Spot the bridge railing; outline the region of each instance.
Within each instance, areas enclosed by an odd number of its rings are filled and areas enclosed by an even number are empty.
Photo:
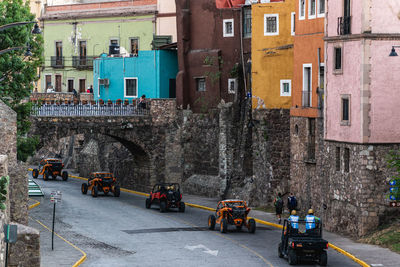
[[[146,102],[146,107],[140,106],[136,100],[131,101],[125,100],[127,101],[90,101],[76,102],[69,101],[61,102],[47,101],[43,102],[39,101],[34,101],[31,115],[38,117],[84,117],[107,116],[145,116],[150,115],[150,102]]]

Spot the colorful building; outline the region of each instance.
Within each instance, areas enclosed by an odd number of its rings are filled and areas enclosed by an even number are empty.
[[[318,188],[323,188],[317,183],[309,182],[316,177],[318,177],[317,172],[323,168],[320,158],[316,156],[322,148],[323,134],[323,96],[325,76],[324,61],[325,50],[324,45],[325,9],[325,0],[296,0],[296,12],[291,15],[295,17],[294,24],[294,51],[292,105],[290,113],[291,161],[291,168],[290,191],[295,193],[298,196],[299,204],[303,209],[309,208],[313,199],[317,200],[321,195],[315,193]],[[320,213],[321,205],[314,207]],[[309,183],[309,187],[304,185]]]
[[[293,70],[293,15],[295,5],[295,1],[291,0],[287,1],[271,1],[270,3],[252,4],[252,82],[253,108],[279,109],[283,108],[288,110],[291,106]]]
[[[94,96],[95,100],[101,99],[106,100],[128,99],[128,100],[137,98],[144,94],[148,98],[175,98],[175,79],[178,71],[177,54],[176,50],[153,50],[149,51],[139,51],[138,57],[108,57],[106,53],[94,60]]]
[[[46,91],[51,86],[58,92],[72,92],[73,88],[80,92],[86,92],[87,88],[93,84],[93,59],[104,52],[116,55],[123,55],[136,56],[139,51],[152,49],[153,36],[157,34],[155,24],[157,9],[157,0],[125,1],[111,1],[102,1],[79,4],[58,5],[58,4],[46,6],[41,18],[41,25],[43,29],[45,64],[41,73],[42,91]]]
[[[235,1],[227,0],[223,1],[209,0],[177,0],[178,51],[179,71],[177,78],[177,105],[184,108],[191,107],[195,112],[204,111],[216,107],[221,101],[232,102],[244,99],[245,85],[243,78],[243,66],[250,60],[251,48],[251,6],[245,6],[245,0]]]
[[[387,155],[392,150],[400,150],[400,113],[398,84],[400,83],[400,58],[396,54],[396,45],[400,45],[398,9],[398,1],[394,0],[381,1],[345,0],[343,1],[327,1],[325,48],[326,85],[324,95],[324,138],[321,142],[321,151],[316,155],[321,164],[316,166],[317,170],[315,178],[304,180],[303,184],[311,186],[312,194],[310,204],[319,211],[328,229],[358,236],[367,234],[381,224],[399,215],[400,210],[389,207],[389,179],[395,172],[387,167]]]

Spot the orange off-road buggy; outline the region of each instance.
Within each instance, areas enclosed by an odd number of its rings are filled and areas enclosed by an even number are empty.
[[[41,160],[39,165],[37,169],[33,169],[32,173],[32,177],[37,179],[39,175],[42,175],[44,180],[47,181],[50,177],[55,180],[57,176],[61,176],[65,182],[68,178],[68,172],[66,171],[62,171],[63,167],[64,169],[64,165],[61,160],[62,159],[51,158],[47,158]]]
[[[117,184],[117,183],[116,179],[112,173],[106,172],[94,172],[90,174],[90,175],[87,183],[83,183],[81,187],[82,194],[87,194],[87,190],[91,190],[91,193],[92,197],[97,197],[99,192],[103,192],[106,196],[109,192],[112,192],[115,197],[119,197],[120,195],[120,188]]]
[[[237,230],[241,230],[243,226],[247,227],[250,233],[254,233],[256,229],[256,224],[254,219],[247,220],[247,216],[251,209],[247,207],[246,202],[241,200],[223,200],[218,203],[215,215],[210,215],[208,219],[208,226],[210,230],[214,230],[216,223],[220,224],[220,230],[222,233],[226,233],[228,229],[228,225],[235,225]]]
[[[150,194],[150,197],[146,199],[146,205],[145,203],[147,209],[151,208],[151,204],[159,204],[160,212],[164,212],[171,208],[178,208],[179,212],[185,212],[185,204],[182,200],[182,195],[180,191],[180,187],[178,183],[159,183],[154,186]]]

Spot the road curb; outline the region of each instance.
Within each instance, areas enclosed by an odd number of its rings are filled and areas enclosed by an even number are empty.
[[[330,243],[329,242],[329,247],[330,247],[345,256],[349,258],[358,264],[363,267],[371,267],[370,265],[360,259],[359,259],[350,253]],[[256,222],[262,224],[274,227],[280,229],[284,228],[283,227],[282,225],[273,223],[255,218],[253,218]],[[215,209],[200,205],[185,202],[186,205],[192,207],[209,211],[215,211]],[[145,196],[149,196],[149,194],[122,188],[121,187],[121,191],[138,195]],[[88,180],[85,178],[69,175],[70,177],[83,180]]]
[[[36,203],[29,206],[28,209],[29,210],[34,208],[40,205],[42,203],[36,200],[32,199],[32,200],[36,201]]]

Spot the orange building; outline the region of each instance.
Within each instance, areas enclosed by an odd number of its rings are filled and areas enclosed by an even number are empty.
[[[296,0],[294,48],[293,83],[292,98],[292,105],[290,113],[291,162],[290,166],[291,178],[289,187],[291,191],[300,196],[301,205],[308,208],[311,202],[310,198],[311,192],[316,192],[317,188],[307,182],[310,177],[314,177],[319,169],[320,160],[316,156],[319,149],[322,149],[323,133],[323,121],[322,117],[323,105],[323,92],[325,80],[324,61],[324,32],[325,8],[326,0]]]

